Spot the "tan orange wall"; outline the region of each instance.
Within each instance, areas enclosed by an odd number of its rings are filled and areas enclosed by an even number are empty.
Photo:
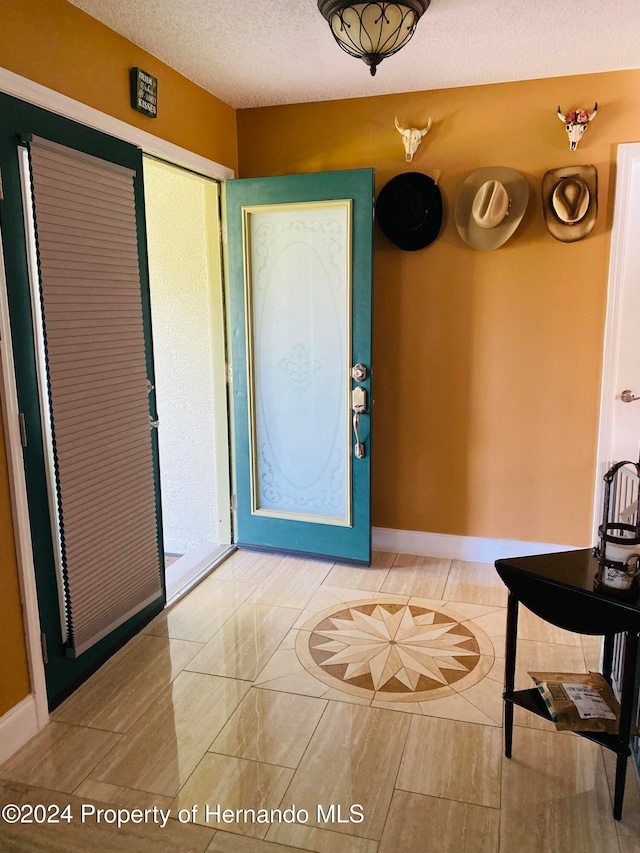
[[[12,520],[2,415],[0,410],[0,664],[0,716],[28,695],[30,689],[25,646]]]
[[[237,170],[237,142],[235,110],[64,0],[0,0],[0,66],[176,144]],[[12,534],[7,472],[3,440],[0,436],[0,716],[29,693],[29,678],[23,637],[22,616],[18,592],[16,563]],[[137,65],[158,78],[159,98],[158,118],[152,120],[130,108],[129,68]]]
[[[0,66],[135,126],[231,168],[237,169],[237,147],[235,110],[65,0],[0,0]],[[158,78],[158,117],[152,119],[130,108],[129,69],[136,65]]]
[[[616,149],[618,143],[640,140],[640,70],[320,103],[238,111],[240,175],[245,177],[375,166],[378,191],[397,172],[439,170],[446,214],[441,237],[429,248],[408,254],[397,249],[376,229],[374,318],[375,424],[373,475],[373,521],[376,526],[453,534],[585,545],[591,544],[592,507]],[[458,189],[469,172],[488,165],[510,165],[525,174],[531,189],[529,208],[516,235],[498,251],[486,252],[470,249],[459,239],[452,214]],[[541,212],[540,183],[545,170],[573,163],[595,163],[599,176],[599,217],[593,235],[577,244],[562,244],[548,234]],[[566,112],[577,106],[591,108],[597,99],[601,109],[576,152],[570,153],[565,131],[555,113],[559,103]],[[411,165],[405,163],[401,141],[393,122],[396,114],[402,126],[424,126],[431,115],[434,124]]]

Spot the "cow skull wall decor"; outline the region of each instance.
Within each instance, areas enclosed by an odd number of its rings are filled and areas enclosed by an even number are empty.
[[[430,116],[427,127],[422,129],[414,128],[409,128],[405,129],[400,126],[397,117],[395,117],[395,125],[402,137],[406,155],[406,162],[412,162],[413,157],[424,136],[427,134],[431,127],[432,121]]]
[[[591,113],[583,109],[576,109],[564,116],[559,105],[557,113],[559,119],[566,124],[566,130],[569,138],[570,150],[574,151],[587,128],[589,123],[595,118],[598,110],[597,101]]]

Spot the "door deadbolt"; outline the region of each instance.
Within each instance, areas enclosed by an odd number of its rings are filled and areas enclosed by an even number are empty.
[[[352,367],[352,377],[356,382],[360,382],[364,381],[367,377],[368,373],[367,369],[365,365],[361,363],[358,363]]]

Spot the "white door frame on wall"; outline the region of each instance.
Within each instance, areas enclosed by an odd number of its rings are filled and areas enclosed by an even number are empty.
[[[19,740],[18,730],[24,733],[27,739],[45,725],[48,720],[48,710],[37,597],[36,591],[26,486],[23,463],[18,404],[13,355],[11,330],[8,307],[2,242],[0,238],[0,394],[5,432],[15,547],[23,611],[24,630],[32,694],[19,704],[20,712],[18,719],[14,713],[9,721],[0,726],[0,762],[5,757],[11,740]],[[5,746],[3,734],[9,743]]]
[[[7,414],[6,428],[19,576],[23,600],[23,614],[32,692],[24,701],[0,718],[0,764],[48,722],[48,709],[41,641],[41,635],[30,534],[28,507],[22,460],[22,449],[18,421],[18,412],[13,365],[3,260],[0,253],[0,332],[4,346],[0,377]],[[225,180],[235,177],[232,169],[160,138],[0,67],[0,91],[138,146],[145,152],[217,180]]]
[[[616,396],[622,390],[616,387],[618,362],[620,354],[621,330],[623,315],[623,299],[625,288],[631,284],[627,270],[627,253],[632,241],[637,241],[637,233],[633,233],[634,224],[637,231],[638,223],[633,223],[631,214],[634,203],[632,188],[634,177],[640,175],[640,143],[626,143],[618,146],[617,157],[617,171],[612,231],[602,375],[600,414],[594,505],[594,542],[601,519],[604,475],[613,461],[614,416]]]
[[[127,141],[141,148],[145,152],[200,173],[208,177],[220,180],[232,179],[235,172],[230,168],[201,156],[77,101],[0,67],[0,91],[123,140]]]

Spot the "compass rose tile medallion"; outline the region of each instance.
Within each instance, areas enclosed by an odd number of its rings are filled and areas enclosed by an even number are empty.
[[[481,680],[493,662],[493,648],[487,635],[468,619],[444,607],[387,599],[369,599],[340,604],[316,614],[304,624],[297,637],[296,652],[301,663],[311,674],[333,688],[363,697],[390,702],[422,702],[459,692]]]

